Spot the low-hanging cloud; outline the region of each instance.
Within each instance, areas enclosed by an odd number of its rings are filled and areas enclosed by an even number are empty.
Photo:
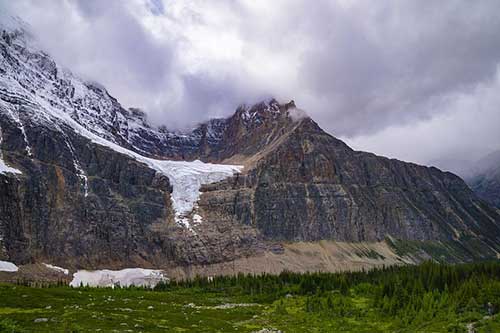
[[[464,0],[425,2],[417,1],[361,1],[251,0],[206,2],[201,0],[183,1],[166,0],[90,1],[49,0],[39,1],[0,1],[0,7],[12,11],[30,23],[41,42],[56,59],[79,74],[103,83],[124,105],[142,107],[154,122],[172,127],[185,127],[210,117],[228,115],[241,103],[250,103],[273,96],[284,101],[292,99],[324,128],[360,148],[419,162],[433,161],[447,155],[463,154],[463,146],[469,153],[500,146],[497,130],[487,125],[497,120],[496,99],[489,97],[482,107],[491,111],[480,113],[485,127],[472,132],[482,134],[463,137],[454,134],[457,127],[464,126],[478,114],[476,100],[485,96],[481,91],[493,91],[498,85],[497,71],[500,59],[500,3],[494,0],[473,2]],[[430,149],[421,146],[394,148],[393,140],[403,141],[416,127],[425,138],[440,137]]]

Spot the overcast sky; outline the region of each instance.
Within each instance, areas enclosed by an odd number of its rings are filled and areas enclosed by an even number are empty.
[[[29,22],[44,48],[59,62],[85,78],[102,83],[126,107],[136,106],[144,109],[154,123],[179,128],[216,116],[229,116],[240,103],[250,104],[273,96],[284,102],[292,99],[326,130],[358,149],[425,164],[440,160],[457,167],[500,147],[500,0],[462,1],[394,1],[250,0],[246,1],[160,0],[88,0],[74,1],[52,0],[0,0],[0,10],[8,10]]]

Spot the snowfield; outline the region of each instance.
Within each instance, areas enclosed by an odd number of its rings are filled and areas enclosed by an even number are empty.
[[[190,221],[197,223],[201,223],[201,216],[197,215],[193,218],[189,218],[189,214],[193,209],[200,196],[200,189],[201,185],[217,182],[234,175],[242,170],[244,166],[206,163],[197,160],[192,162],[184,161],[158,160],[143,156],[100,137],[86,129],[71,118],[66,114],[55,110],[55,114],[67,122],[78,133],[88,138],[95,143],[105,146],[145,164],[160,173],[168,177],[173,189],[171,196],[172,204],[175,211],[175,220],[179,224],[194,232]],[[40,101],[42,105],[48,106],[43,101]]]
[[[17,272],[19,268],[14,264],[10,262],[6,261],[1,261],[0,259],[0,271],[9,272]]]
[[[44,266],[54,271],[60,272],[66,275],[69,275],[69,270],[56,266],[49,264],[43,263]]]
[[[111,287],[120,286],[122,287],[133,286],[155,287],[160,281],[168,281],[169,279],[165,277],[162,270],[157,270],[137,268],[127,268],[129,269],[117,270],[99,270],[93,271],[81,270],[73,274],[73,279],[70,283],[70,286],[75,287],[83,286],[98,287]]]

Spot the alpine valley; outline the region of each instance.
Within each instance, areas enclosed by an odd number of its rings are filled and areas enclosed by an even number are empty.
[[[28,32],[20,26],[3,26],[0,41],[0,260],[21,267],[14,273],[0,272],[0,279],[36,278],[47,279],[65,277],[64,270],[139,268],[164,271],[167,277],[206,276],[241,272],[322,271],[355,270],[379,266],[417,263],[429,259],[452,263],[497,258],[500,252],[500,211],[476,195],[460,177],[448,172],[354,150],[325,131],[292,101],[287,103],[270,100],[251,106],[241,106],[228,118],[210,120],[187,132],[176,132],[150,125],[145,114],[140,109],[126,109],[99,84],[85,81],[60,66],[47,54],[39,49]]]

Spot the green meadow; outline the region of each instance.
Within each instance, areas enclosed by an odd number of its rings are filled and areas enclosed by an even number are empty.
[[[152,290],[134,287],[128,288],[72,288],[60,285],[34,287],[23,281],[16,284],[0,284],[0,332],[279,332],[469,332],[500,332],[500,320],[498,314],[500,302],[500,262],[454,265],[445,265],[428,262],[418,266],[392,267],[365,272],[345,273],[321,273],[299,274],[285,272],[279,275],[216,277],[212,280],[201,278],[188,281],[172,281],[167,284],[161,284]]]

